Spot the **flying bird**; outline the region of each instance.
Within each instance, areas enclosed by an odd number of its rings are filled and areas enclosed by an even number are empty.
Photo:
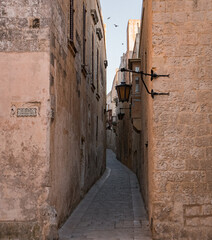
[[[106,18],[109,20],[111,17]]]
[[[118,25],[116,24],[113,25],[116,27],[118,27]]]
[[[121,44],[124,45],[124,43]]]

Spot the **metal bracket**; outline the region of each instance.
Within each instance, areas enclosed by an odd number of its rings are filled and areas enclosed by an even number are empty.
[[[153,88],[151,91],[151,96],[154,100],[154,96],[157,95],[168,95],[169,97],[170,93],[160,93],[154,92]]]
[[[154,92],[153,88],[151,91],[151,93],[149,90],[143,78],[143,74],[145,76],[151,76],[151,80],[152,82],[153,78],[164,77],[170,77],[170,75],[157,75],[156,72],[155,74],[153,70],[151,70],[151,74],[147,73],[145,73],[142,71],[139,72],[124,68],[121,68],[120,71],[123,72],[130,72],[134,73],[141,74],[141,80],[148,94],[150,94],[153,99],[154,99],[154,96],[157,95],[169,95],[169,93],[160,93]]]
[[[154,78],[163,77],[168,77],[169,79],[170,75],[171,74],[165,75],[159,75],[152,70],[151,71],[151,80],[152,82]]]

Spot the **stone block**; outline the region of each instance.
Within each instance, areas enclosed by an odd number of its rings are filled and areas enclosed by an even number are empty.
[[[183,34],[182,38],[180,42],[185,45],[197,45],[198,40],[197,35],[196,33],[190,33],[188,34]]]
[[[200,225],[208,227],[212,227],[212,216],[208,217],[204,217],[200,218]]]
[[[187,217],[200,216],[202,214],[202,210],[200,205],[195,205],[197,206],[186,206],[185,209],[185,216]]]
[[[206,45],[210,45],[211,41],[212,41],[212,37],[211,34],[207,33],[203,33],[205,34],[201,34],[199,35],[199,39],[198,39],[200,43],[201,41],[201,44]]]
[[[182,193],[186,195],[192,195],[195,191],[194,192],[195,186],[195,184],[193,183],[188,183],[184,182],[183,184],[182,182]]]
[[[211,193],[212,189],[212,182],[208,182],[207,185],[208,192],[209,190]]]
[[[195,138],[195,145],[198,147],[207,147],[212,146],[212,136],[202,136],[204,137],[199,137]]]
[[[200,219],[198,217],[195,217],[191,218],[187,218],[185,221],[186,226],[196,227],[200,225]]]
[[[188,159],[186,162],[187,169],[190,170],[198,170],[200,167],[200,161],[198,160],[192,159]]]
[[[195,12],[196,11],[192,12],[189,14],[188,20],[193,21],[201,22],[205,20],[205,12],[203,11],[199,11]]]
[[[184,135],[187,137],[195,137],[196,135],[196,129],[193,128],[195,127],[188,125],[186,127],[185,125]]]
[[[210,133],[210,129],[209,125],[200,125],[196,127],[198,128],[197,129],[196,132],[197,136],[203,136],[211,134]]]
[[[206,169],[206,176],[207,182],[212,182],[212,171],[210,170],[207,171]]]
[[[207,149],[206,147],[206,157],[208,160],[208,161],[212,160],[212,147],[208,147]]]
[[[179,1],[175,1],[173,2],[174,6],[174,12],[184,12],[185,11],[185,7],[186,1],[180,0]]]
[[[171,22],[172,20],[172,15],[168,14],[170,13],[162,12],[164,13],[154,13],[153,18],[153,23],[158,23]]]
[[[207,185],[204,183],[200,183],[196,182],[195,185],[195,192],[197,195],[206,194],[207,194],[208,190],[207,189]]]
[[[202,214],[207,216],[208,215],[212,215],[212,205],[210,204],[208,205],[203,205],[202,208]]]
[[[187,13],[183,12],[176,12],[172,14],[172,22],[175,23],[182,23],[187,21],[188,17]]]
[[[212,14],[209,12],[207,12],[206,15],[206,20],[208,21],[212,21]]]
[[[153,1],[152,4],[152,10],[155,12],[161,12],[159,13],[164,12],[166,11],[165,2],[166,1]]]

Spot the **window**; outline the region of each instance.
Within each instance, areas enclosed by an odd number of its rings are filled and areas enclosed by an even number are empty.
[[[139,67],[135,67],[135,71],[138,72],[139,72],[140,68],[139,70]]]
[[[83,4],[83,65],[85,65],[86,51],[86,11],[85,4]]]
[[[73,43],[74,37],[74,0],[70,0],[70,30],[69,35],[70,41],[72,41]]]
[[[137,76],[135,79],[135,93],[141,92],[140,91],[139,79]]]
[[[96,122],[96,143],[98,140],[98,117],[97,115]]]
[[[94,33],[92,33],[92,84],[94,80]]]
[[[97,88],[97,93],[99,93],[99,49],[97,49],[97,64],[96,62],[97,66],[97,69],[96,72],[97,70],[96,74]]]

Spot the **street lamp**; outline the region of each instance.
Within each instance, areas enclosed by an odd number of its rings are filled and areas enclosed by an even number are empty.
[[[126,102],[124,101],[128,102],[129,100],[130,93],[131,89],[131,85],[124,83],[126,82],[121,82],[121,84],[116,86],[116,90],[118,95],[119,101],[120,102]]]
[[[125,113],[120,113],[122,112],[118,113],[118,118],[119,120],[123,120],[123,119],[125,115]]]

